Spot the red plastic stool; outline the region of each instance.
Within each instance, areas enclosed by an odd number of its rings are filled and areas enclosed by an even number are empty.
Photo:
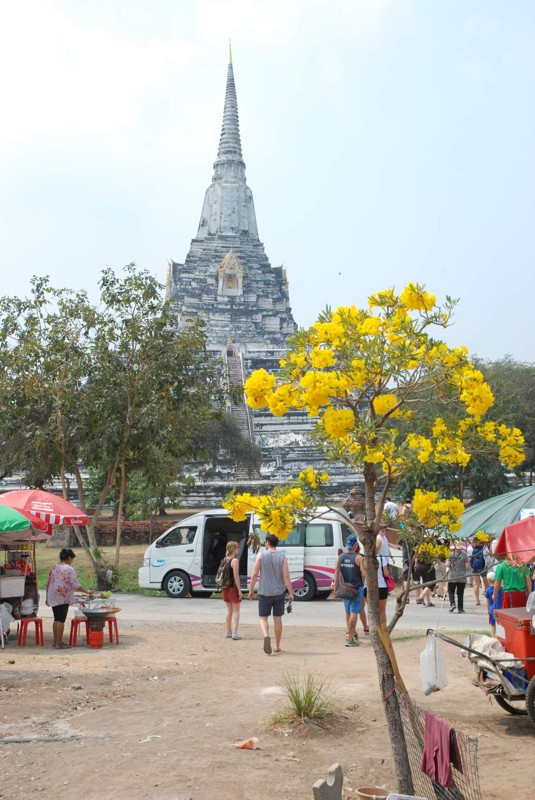
[[[76,646],[77,640],[78,629],[80,625],[85,624],[86,642],[88,644],[88,622],[86,618],[74,617],[71,621],[71,626],[69,640],[69,646]],[[116,644],[119,644],[118,626],[116,616],[106,618],[105,620],[108,624],[109,642],[111,643],[115,640]]]
[[[77,641],[78,627],[81,625],[85,625],[86,643],[88,642],[88,620],[84,617],[74,617],[71,621],[71,625],[69,639],[69,646],[76,646]]]
[[[116,644],[119,644],[119,640],[118,627],[117,620],[115,616],[106,618],[108,624],[109,640],[112,644],[115,635],[115,640]]]
[[[25,646],[26,642],[28,626],[33,623],[35,624],[35,629],[36,645],[44,645],[43,627],[41,618],[33,617],[21,617],[20,622],[18,641],[18,646]]]

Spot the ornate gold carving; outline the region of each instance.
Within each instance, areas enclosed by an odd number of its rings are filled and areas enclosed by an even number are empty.
[[[243,277],[243,267],[241,263],[234,253],[232,248],[225,256],[218,267],[218,274],[220,278],[229,273],[233,273]]]

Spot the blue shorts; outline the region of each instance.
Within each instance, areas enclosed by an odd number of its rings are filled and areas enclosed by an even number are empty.
[[[272,596],[258,595],[258,611],[260,617],[269,617],[273,611],[273,617],[280,617],[284,615],[285,592],[280,595]]]
[[[355,599],[351,600],[343,600],[346,614],[357,614],[361,612],[362,607],[363,587],[361,587],[358,595]]]

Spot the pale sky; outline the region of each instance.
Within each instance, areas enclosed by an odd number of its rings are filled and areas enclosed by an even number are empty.
[[[533,335],[535,171],[535,2],[529,0],[169,0],[0,0],[0,72],[2,76],[2,123],[0,127],[0,224],[1,294],[28,295],[31,275],[49,274],[56,287],[86,288],[95,300],[100,270],[135,261],[165,282],[168,259],[183,262],[196,231],[219,140],[226,78],[227,42],[231,38],[247,182],[253,192],[260,236],[272,265],[286,265],[294,317],[300,326],[310,325],[326,305],[365,304],[368,294],[392,286],[400,289],[410,280],[422,282],[441,299],[447,294],[460,299],[454,327],[446,334],[449,344],[466,344],[472,353],[494,359],[509,353],[521,360],[534,362]]]

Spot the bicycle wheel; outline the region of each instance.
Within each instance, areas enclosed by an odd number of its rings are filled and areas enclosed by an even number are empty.
[[[494,698],[500,707],[512,715],[526,715],[528,712],[526,708],[526,700],[524,697],[517,699],[513,699],[504,694],[500,686],[497,689],[497,681],[495,677],[483,668],[478,671],[478,681],[481,688],[492,697]],[[535,701],[535,681],[531,681],[534,685],[533,691],[534,695],[534,703]]]
[[[528,685],[526,696],[526,704],[527,712],[530,717],[531,721],[535,723],[535,677],[533,677]]]
[[[526,701],[526,698],[514,699],[507,697],[504,695],[495,694],[493,696],[499,706],[512,715],[527,715],[528,713]]]

